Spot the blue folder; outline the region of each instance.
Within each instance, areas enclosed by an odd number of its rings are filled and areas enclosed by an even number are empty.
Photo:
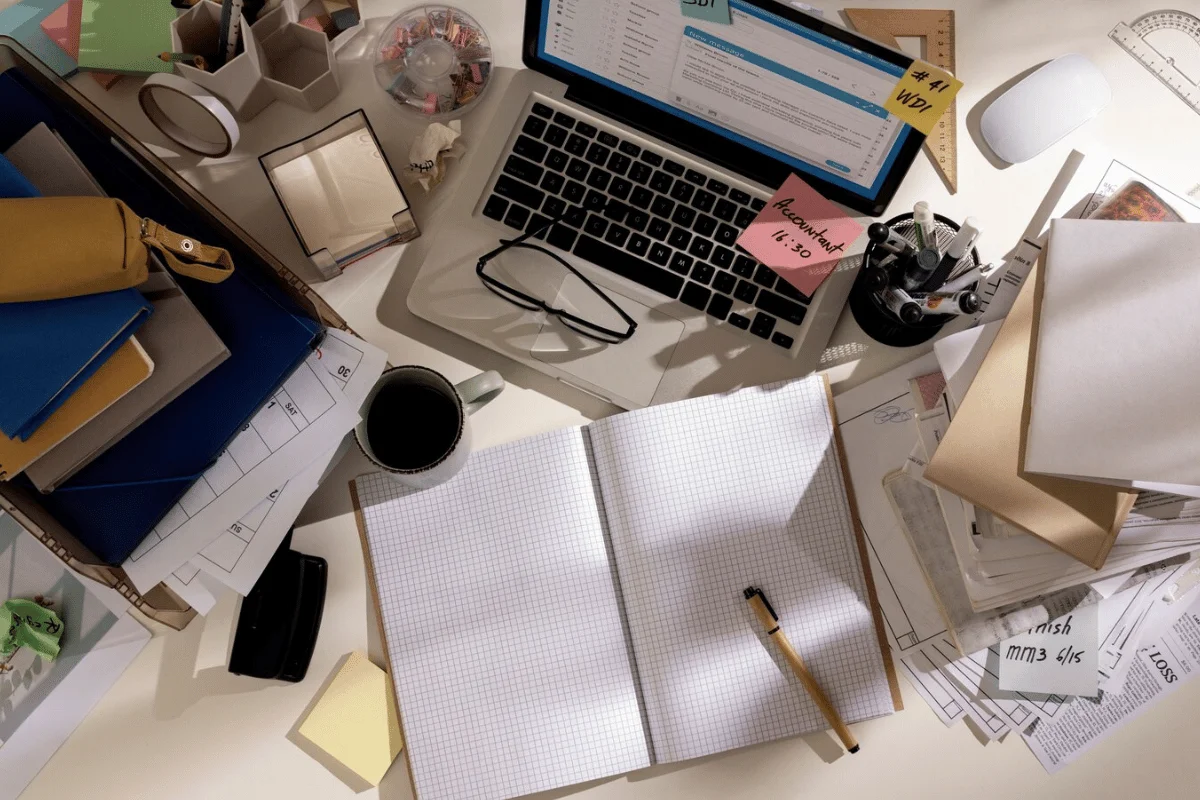
[[[39,196],[39,192],[28,180],[7,158],[0,154],[0,198],[27,198]]]
[[[150,316],[153,308],[135,288],[125,290],[47,301],[0,304],[0,433],[11,439],[26,440],[109,359]]]
[[[323,330],[318,323],[281,305],[246,276],[239,272],[206,291],[189,291],[189,296],[231,353],[231,357],[45,498],[42,505],[98,557],[110,564],[121,564],[161,519],[215,461],[224,448],[315,346]]]
[[[0,149],[4,149],[41,121],[59,133],[111,196],[121,197],[136,212],[204,242],[230,249],[237,268],[230,278],[219,284],[207,284],[180,276],[177,282],[231,352],[228,359],[52,493],[41,497],[43,507],[100,559],[109,564],[121,564],[216,459],[231,440],[319,342],[324,328],[265,272],[270,269],[252,251],[222,228],[212,228],[171,191],[115,149],[110,138],[78,119],[21,76],[5,72],[0,79]]]

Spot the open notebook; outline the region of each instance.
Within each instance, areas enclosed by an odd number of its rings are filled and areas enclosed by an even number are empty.
[[[822,715],[766,639],[741,593],[750,584],[763,587],[789,636],[847,723],[885,715],[900,707],[899,691],[880,626],[858,526],[853,515],[826,381],[815,377],[640,410],[478,452],[456,478],[438,488],[412,493],[381,474],[362,476],[352,484],[401,713],[409,765],[419,799],[513,797],[826,728]]]

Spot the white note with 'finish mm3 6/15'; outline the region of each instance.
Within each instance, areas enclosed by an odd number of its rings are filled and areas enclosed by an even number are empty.
[[[1037,693],[1096,697],[1099,687],[1098,656],[1098,629],[1097,604],[1078,608],[1063,616],[1038,626],[1025,633],[1002,642],[997,648],[1000,656],[999,685],[1001,689]]]

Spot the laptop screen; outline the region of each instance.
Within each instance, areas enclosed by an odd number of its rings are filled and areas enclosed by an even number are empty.
[[[862,197],[875,197],[912,129],[882,107],[904,71],[902,67],[741,0],[729,0],[732,26],[683,17],[678,0],[537,0],[543,4],[537,55],[545,60],[770,156],[802,174],[811,174]]]

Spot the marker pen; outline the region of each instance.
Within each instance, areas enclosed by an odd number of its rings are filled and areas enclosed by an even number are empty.
[[[979,311],[981,306],[981,299],[974,291],[962,291],[952,294],[939,293],[935,294],[919,294],[911,297],[912,301],[926,314],[951,315],[970,315]]]
[[[915,234],[919,248],[932,247],[936,249],[937,245],[935,226],[933,213],[928,203],[924,201],[919,201],[914,205],[913,216]]]
[[[925,291],[934,291],[940,288],[959,262],[970,249],[977,240],[980,233],[977,221],[974,217],[967,217],[936,268],[930,276],[926,279],[921,287]]]
[[[882,223],[872,223],[868,228],[868,237],[878,247],[889,253],[893,253],[902,258],[909,256],[916,251],[912,244],[894,232],[886,225]]]
[[[973,284],[982,279],[982,273],[980,267],[973,267],[942,285],[938,290],[938,294],[951,294],[968,289]]]
[[[922,308],[906,291],[899,287],[892,286],[887,288],[882,295],[882,299],[888,309],[898,317],[903,322],[910,325],[918,323],[924,315]]]
[[[871,292],[879,292],[888,286],[890,282],[890,277],[886,269],[879,265],[864,266],[862,273],[864,286]]]
[[[910,292],[920,289],[939,266],[940,262],[938,250],[930,247],[926,247],[917,252],[916,257],[909,262],[904,272],[900,285],[905,290]]]

